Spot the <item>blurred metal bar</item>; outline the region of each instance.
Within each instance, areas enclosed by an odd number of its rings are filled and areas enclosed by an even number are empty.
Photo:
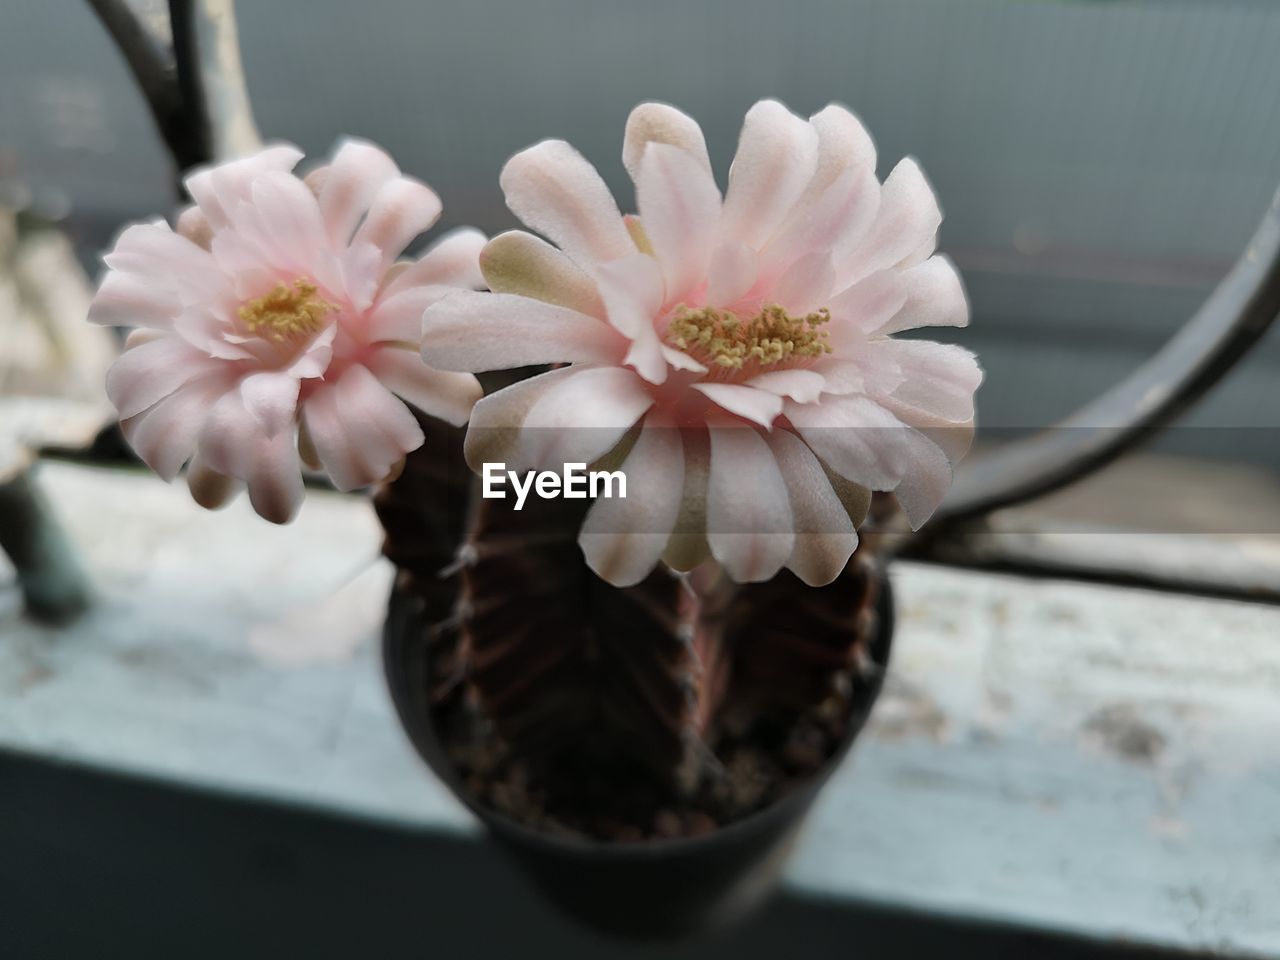
[[[1278,193],[1242,256],[1197,313],[1153,357],[1119,385],[1053,427],[965,464],[957,474],[956,482],[925,535],[927,540],[941,535],[956,524],[1055,491],[1093,473],[1131,450],[1193,405],[1218,383],[1265,333],[1280,312],[1280,197]]]

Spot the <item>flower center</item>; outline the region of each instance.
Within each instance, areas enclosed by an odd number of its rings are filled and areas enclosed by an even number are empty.
[[[830,321],[830,314],[827,308],[799,317],[791,317],[781,306],[765,306],[758,315],[745,321],[728,311],[707,307],[696,310],[683,306],[678,308],[667,329],[666,337],[672,345],[718,366],[737,370],[752,362],[767,366],[795,357],[815,357],[832,352],[824,326]]]
[[[238,315],[251,333],[276,342],[281,342],[311,335],[322,327],[324,319],[337,308],[320,297],[315,283],[300,277],[291,286],[281,283],[265,296],[247,302],[239,308]]]

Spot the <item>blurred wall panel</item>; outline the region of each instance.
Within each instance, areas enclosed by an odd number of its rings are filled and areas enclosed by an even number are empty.
[[[239,5],[247,70],[262,130],[324,152],[342,132],[367,136],[389,148],[405,168],[431,182],[445,198],[447,224],[473,222],[493,232],[513,225],[495,186],[505,157],[544,136],[564,136],[597,163],[626,206],[631,193],[618,156],[625,113],[640,99],[667,99],[700,118],[722,177],[746,106],[761,96],[776,96],[804,114],[838,99],[864,117],[880,145],[882,175],[906,152],[919,157],[944,201],[943,245],[966,271],[977,323],[962,338],[983,353],[991,376],[979,397],[985,424],[1035,426],[1067,411],[1148,354],[1192,311],[1241,248],[1280,178],[1280,8],[1268,0],[721,0],[361,0],[243,0]],[[102,243],[118,220],[164,209],[169,202],[165,160],[121,63],[88,10],[73,1],[0,0],[0,169],[46,196],[66,195],[88,246]],[[1272,389],[1280,348],[1273,341],[1196,418],[1202,425],[1278,424]],[[1220,455],[1204,430],[1172,441]],[[1280,451],[1261,450],[1247,456],[1280,466]]]

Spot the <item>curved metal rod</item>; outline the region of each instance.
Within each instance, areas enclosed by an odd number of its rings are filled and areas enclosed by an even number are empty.
[[[958,473],[950,494],[925,532],[926,537],[941,533],[949,525],[1048,494],[1099,470],[1139,444],[1190,407],[1223,378],[1268,329],[1280,311],[1280,196],[1278,192],[1242,256],[1193,317],[1148,361],[1125,380],[1053,427],[968,462]]]
[[[202,163],[227,159],[253,152],[261,146],[261,140],[254,119],[242,65],[233,0],[170,0],[169,5],[179,85],[191,128],[190,153],[175,157],[181,171]]]
[[[147,27],[125,0],[87,0],[122,54],[147,104],[158,129],[172,153],[174,138],[180,138],[183,125],[182,99],[177,80],[177,71],[166,40]]]

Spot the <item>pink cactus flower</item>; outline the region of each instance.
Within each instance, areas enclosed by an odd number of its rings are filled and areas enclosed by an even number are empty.
[[[494,294],[458,293],[434,304],[425,313],[423,350],[440,368],[473,372],[545,363],[566,364],[483,398],[473,411],[466,447],[472,469],[495,460],[550,469],[560,461],[622,460],[628,496],[596,501],[584,523],[579,542],[592,569],[615,585],[635,584],[660,561],[688,570],[711,554],[736,581],[764,581],[785,565],[810,585],[831,582],[854,550],[870,490],[892,491],[914,527],[928,519],[949,487],[953,462],[967,449],[980,370],[972,354],[958,347],[892,336],[911,327],[967,324],[969,311],[958,275],[947,259],[933,255],[941,213],[916,162],[903,159],[881,184],[875,176],[875,148],[860,122],[843,107],[829,106],[806,122],[775,101],[761,101],[748,111],[723,200],[697,123],[668,105],[644,104],[633,110],[626,128],[622,159],[636,186],[638,215],[624,217],[597,171],[565,141],[543,141],[510,159],[500,179],[512,212],[557,246],[520,231],[498,236],[481,253],[482,268]]]
[[[104,260],[109,268],[92,303],[90,321],[135,327],[106,384],[128,440],[143,460],[162,477],[171,481],[186,463],[193,498],[206,507],[220,506],[245,484],[255,511],[279,524],[294,518],[303,496],[301,464],[324,470],[336,486],[347,491],[382,481],[425,439],[409,405],[455,424],[463,424],[482,390],[471,374],[431,369],[420,357],[421,314],[427,305],[458,288],[483,288],[477,258],[485,239],[477,230],[461,229],[443,237],[416,262],[395,262],[408,243],[438,220],[442,204],[429,187],[402,174],[390,157],[372,144],[348,139],[339,146],[331,164],[302,179],[291,172],[303,154],[288,144],[196,172],[185,181],[195,204],[180,214],[176,232],[162,221],[129,226]]]

